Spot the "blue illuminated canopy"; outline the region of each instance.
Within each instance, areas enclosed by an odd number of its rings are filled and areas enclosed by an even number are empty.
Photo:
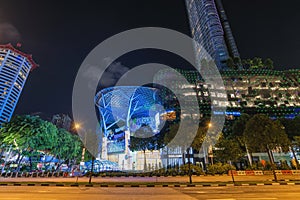
[[[95,103],[99,111],[100,119],[100,124],[105,137],[113,138],[117,137],[112,135],[119,134],[127,130],[133,133],[142,126],[146,125],[150,127],[154,133],[158,131],[158,126],[161,122],[160,114],[163,113],[163,108],[161,98],[159,94],[159,90],[155,88],[148,87],[134,86],[117,86],[115,87],[105,88],[96,94],[95,99]]]

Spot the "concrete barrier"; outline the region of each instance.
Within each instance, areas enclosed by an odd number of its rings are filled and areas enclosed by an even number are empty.
[[[291,170],[292,174],[295,175],[300,175],[300,170]]]
[[[244,171],[237,171],[237,175],[239,176],[244,175],[246,175],[246,172]]]
[[[281,170],[281,173],[284,175],[292,175],[292,171],[290,170]]]
[[[237,175],[237,171],[235,170],[229,170],[228,173],[229,177],[230,176],[233,174],[235,177]]]
[[[263,171],[263,174],[266,175],[273,175],[273,172],[271,171]]]
[[[245,171],[246,175],[255,175],[253,170],[247,170]]]
[[[255,170],[254,173],[254,175],[264,175],[262,170]]]
[[[275,170],[275,173],[278,175],[282,175],[282,170]]]

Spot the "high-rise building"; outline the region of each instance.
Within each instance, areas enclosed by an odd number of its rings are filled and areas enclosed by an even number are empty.
[[[33,60],[31,55],[26,54],[15,48],[10,44],[5,45],[0,45],[0,124],[4,122],[8,122],[11,118],[27,78],[30,71],[34,69],[38,66]]]
[[[268,116],[272,119],[292,119],[300,116],[300,70],[295,69],[286,71],[280,71],[264,69],[240,70],[229,70],[221,71],[222,78],[224,85],[224,91],[212,84],[206,83],[204,79],[200,76],[197,70],[186,70],[178,69],[178,76],[170,75],[170,70],[162,70],[156,75],[157,80],[162,80],[172,83],[172,91],[181,91],[180,95],[184,96],[185,104],[190,105],[195,101],[193,97],[197,97],[199,108],[199,116],[194,106],[190,107],[195,110],[195,115],[188,114],[174,99],[175,95],[171,95],[167,91],[160,91],[164,100],[168,102],[169,111],[174,111],[175,119],[170,118],[168,119],[178,124],[179,119],[192,118],[199,120],[199,118],[203,119],[206,117],[210,119],[213,117],[218,120],[219,119],[225,118],[225,122],[222,131],[225,136],[230,136],[232,133],[232,128],[234,123],[241,115],[245,113],[251,116],[258,114],[263,114]],[[174,148],[171,151],[165,148],[162,152],[161,160],[164,165],[173,165],[179,163],[181,164],[182,156],[181,149]],[[193,156],[193,162],[208,163],[208,153],[212,150],[203,148],[198,155]],[[278,153],[274,153],[275,160],[285,159],[289,162],[290,157],[289,154]],[[266,155],[259,153],[252,154],[257,158],[263,159]],[[221,111],[217,108],[226,106],[226,110]],[[223,95],[227,96],[227,100],[218,97],[222,97]],[[186,79],[180,79],[179,76],[184,76]],[[189,92],[191,88],[196,92]],[[188,80],[188,84],[182,80]],[[176,98],[181,97],[176,94]]]
[[[191,33],[194,40],[200,44],[207,52],[212,58],[216,64],[219,69],[226,69],[226,62],[229,57],[236,58],[240,58],[238,50],[230,28],[229,23],[222,4],[221,0],[185,0],[191,29]],[[200,52],[201,48],[195,48],[196,56],[199,57]]]

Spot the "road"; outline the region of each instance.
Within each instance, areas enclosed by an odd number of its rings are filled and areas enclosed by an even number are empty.
[[[188,187],[175,189],[181,193],[186,194],[196,199],[207,200],[288,200],[286,199],[293,200],[300,200],[300,186],[242,186],[238,187],[216,187],[198,188],[194,188]]]
[[[126,187],[122,188],[108,187],[109,188],[95,187],[88,188],[86,187],[49,187],[37,186],[33,187],[27,186],[5,186],[0,188],[0,200],[70,200],[68,199],[77,200],[84,200],[88,199],[99,200],[125,200],[129,199],[134,200],[169,200],[167,199],[193,200],[197,199],[202,200],[287,200],[285,199],[294,200],[298,200],[300,196],[300,186],[264,186],[220,187],[182,187],[178,188],[162,187],[149,188],[145,187],[136,188]]]
[[[85,200],[89,199],[94,200],[128,200],[126,199],[135,200],[162,200],[167,199],[193,200],[194,198],[190,196],[179,191],[169,188],[108,188],[92,187],[94,188],[78,187],[45,187],[39,186],[31,187],[27,186],[23,187],[18,187],[6,186],[4,187],[0,187],[0,200]]]
[[[153,183],[168,182],[174,182],[187,183],[189,180],[188,176],[181,177],[177,176],[175,177],[93,177],[92,182],[96,183],[125,182],[123,183],[130,182],[149,182]],[[60,178],[55,177],[47,178],[46,177],[42,178],[38,177],[39,178],[8,178],[0,177],[0,182],[31,182],[29,181],[38,182],[77,182],[75,181],[82,182],[88,182],[89,177],[79,177],[77,181],[77,177],[64,178],[60,177]],[[223,175],[225,176],[193,176],[193,182],[231,182],[232,180],[231,176]],[[235,176],[235,181],[261,182],[267,181],[271,181],[275,178],[271,175],[265,175],[261,176]],[[293,175],[291,176],[278,176],[278,180],[285,180],[287,179],[300,181],[300,175]]]

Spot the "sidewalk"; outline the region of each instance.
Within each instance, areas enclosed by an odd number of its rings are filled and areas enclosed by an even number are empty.
[[[114,184],[123,183],[151,183],[155,184],[174,183],[189,183],[189,176],[179,176],[171,177],[173,176],[165,177],[158,177],[154,176],[152,177],[93,177],[91,182],[99,184],[105,183]],[[39,183],[88,183],[90,177],[66,177],[68,178],[60,177],[53,177],[49,178],[45,177],[21,178],[8,178],[0,177],[0,182],[3,183],[32,183],[30,182]],[[192,176],[193,183],[232,183],[232,177],[227,175],[220,176]],[[235,182],[244,182],[248,183],[255,182],[270,182],[274,179],[273,175],[262,175],[260,176],[234,176]],[[287,182],[300,182],[300,175],[277,175],[278,181]]]

